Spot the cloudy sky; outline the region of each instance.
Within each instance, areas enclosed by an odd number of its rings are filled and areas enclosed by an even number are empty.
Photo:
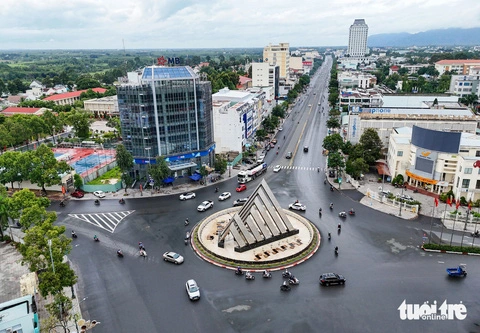
[[[414,33],[428,30],[454,27],[471,28],[480,26],[480,0],[289,0],[99,0],[0,0],[0,49],[118,49],[123,47],[122,39],[127,49],[150,48],[212,48],[235,47],[262,47],[270,43],[289,42],[291,46],[338,46],[347,45],[349,27],[356,18],[364,18],[369,27],[369,34],[405,32]]]

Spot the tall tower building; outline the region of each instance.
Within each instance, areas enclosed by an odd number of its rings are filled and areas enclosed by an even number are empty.
[[[289,43],[281,43],[278,45],[273,45],[269,44],[268,46],[264,47],[263,56],[263,62],[267,63],[273,66],[279,66],[280,71],[279,76],[281,79],[285,79],[288,77],[290,65],[289,63],[290,57],[289,47]]]
[[[368,29],[368,25],[366,24],[364,19],[355,19],[354,23],[350,26],[349,35],[348,54],[352,57],[364,57],[367,49]]]

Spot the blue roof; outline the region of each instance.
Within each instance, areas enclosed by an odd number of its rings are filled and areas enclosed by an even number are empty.
[[[169,67],[153,66],[145,67],[142,74],[142,80],[152,80],[152,69],[154,74],[153,80],[171,79],[190,79],[198,77],[193,71],[190,67],[185,66],[179,67]]]

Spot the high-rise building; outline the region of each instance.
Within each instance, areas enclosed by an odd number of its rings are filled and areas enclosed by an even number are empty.
[[[281,43],[278,45],[273,45],[269,44],[268,46],[264,47],[263,56],[263,62],[267,63],[274,66],[279,66],[280,71],[279,76],[282,79],[287,79],[289,72],[289,60],[290,58],[289,43]]]
[[[355,19],[353,24],[350,26],[349,35],[348,53],[350,57],[364,57],[366,53],[367,49],[368,29],[368,25],[366,24],[364,19]]]
[[[180,172],[185,175],[204,165],[213,167],[215,146],[213,132],[212,103],[211,83],[203,80],[188,66],[171,67],[157,66],[151,66],[143,69],[141,75],[128,75],[139,79],[122,84],[117,87],[117,93],[123,141],[126,148],[134,157],[136,176],[145,177],[146,165],[155,163],[156,156],[164,156],[172,173]]]

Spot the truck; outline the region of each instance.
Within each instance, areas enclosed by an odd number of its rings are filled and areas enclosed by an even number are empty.
[[[466,277],[467,275],[466,268],[464,264],[460,264],[458,267],[452,268],[447,268],[446,270],[449,276],[456,277]]]
[[[255,179],[257,177],[267,171],[267,164],[265,163],[258,163],[245,170],[243,170],[238,173],[237,179],[238,183],[243,184]]]

